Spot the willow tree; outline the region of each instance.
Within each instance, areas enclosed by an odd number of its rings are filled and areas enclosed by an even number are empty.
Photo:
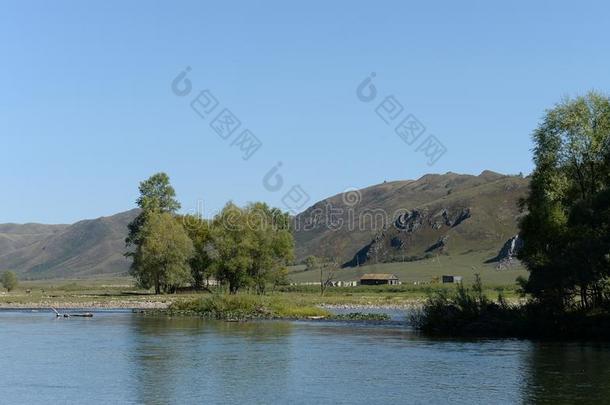
[[[167,213],[152,213],[148,217],[141,230],[141,243],[137,246],[132,273],[140,285],[146,288],[154,287],[156,295],[162,292],[175,292],[177,288],[191,282],[190,261],[194,254],[193,243],[179,220]]]
[[[585,96],[566,100],[549,110],[534,134],[534,160],[536,167],[531,178],[530,194],[522,203],[527,213],[520,225],[524,244],[520,257],[530,271],[530,278],[522,283],[525,291],[537,299],[555,307],[564,308],[577,305],[583,308],[589,308],[601,305],[608,297],[607,281],[610,274],[610,99],[598,93],[592,92]]]
[[[254,283],[258,294],[265,293],[267,283],[274,282],[284,278],[286,267],[294,258],[294,241],[290,226],[290,215],[276,208],[271,208],[266,203],[252,203],[244,209],[247,219],[248,231],[251,235],[253,242],[251,253],[252,257],[252,262],[248,272]]]
[[[181,265],[175,267],[173,263],[162,265],[152,259],[153,244],[157,243],[161,244],[182,243],[182,238],[184,231],[181,224],[176,220],[175,215],[180,206],[168,175],[164,173],[157,173],[141,183],[139,187],[140,195],[136,202],[141,211],[137,217],[128,225],[128,235],[126,239],[126,244],[128,251],[125,255],[132,258],[131,273],[142,287],[149,288],[154,286],[156,293],[166,290],[170,290],[183,281],[181,277],[174,279],[174,275],[182,275],[183,269]],[[188,246],[180,246],[188,253]],[[167,258],[179,262],[180,258]],[[168,225],[170,220],[176,224]]]
[[[140,195],[136,201],[136,203],[141,210],[140,214],[128,225],[128,235],[126,239],[126,243],[127,247],[131,247],[140,243],[140,231],[146,222],[147,216],[153,213],[167,213],[174,214],[181,208],[180,204],[177,200],[175,191],[170,182],[170,177],[165,173],[161,172],[153,175],[146,180],[140,183],[139,188]]]
[[[262,203],[254,203],[242,208],[229,202],[214,219],[212,224],[214,268],[218,280],[228,285],[230,293],[235,293],[243,287],[254,287],[258,293],[264,293],[267,283],[275,283],[285,275],[285,267],[293,259],[294,245],[293,237],[289,227],[290,220],[288,215],[275,208],[271,208]]]
[[[210,221],[202,218],[196,215],[187,215],[180,217],[189,236],[193,243],[194,249],[194,254],[190,261],[191,273],[193,285],[196,289],[204,288],[206,282],[213,274],[213,255],[212,234]]]
[[[212,223],[212,228],[214,252],[213,254],[214,260],[213,266],[216,277],[219,282],[228,285],[230,294],[235,294],[241,288],[250,284],[251,280],[249,276],[248,271],[252,264],[252,257],[250,253],[254,244],[250,234],[247,230],[246,220],[244,212],[241,208],[232,203],[228,203],[214,219]]]

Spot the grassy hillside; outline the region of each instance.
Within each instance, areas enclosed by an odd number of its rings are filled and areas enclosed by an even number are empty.
[[[7,238],[22,240],[26,238],[22,235],[29,235],[31,243],[23,243],[12,248],[0,249],[0,269],[10,269],[17,272],[22,279],[60,278],[71,277],[85,277],[95,275],[110,274],[119,275],[124,274],[128,271],[129,262],[123,255],[125,249],[124,242],[127,231],[127,225],[137,214],[137,209],[108,217],[104,217],[92,220],[84,220],[69,226],[49,226],[52,232],[39,237],[34,237],[26,230],[32,226],[2,226],[6,231]]]
[[[32,224],[0,224],[0,256],[20,249],[58,234],[67,228],[69,225],[54,225]]]
[[[344,268],[336,271],[336,280],[358,280],[364,273],[395,273],[404,284],[423,283],[430,283],[433,277],[439,277],[443,275],[454,275],[463,277],[465,283],[472,283],[475,274],[479,272],[485,285],[489,287],[500,286],[514,286],[517,276],[527,276],[527,272],[521,265],[517,263],[509,269],[497,270],[495,265],[482,263],[493,251],[448,256],[440,255],[431,259],[411,262],[374,264],[351,268]],[[304,271],[304,266],[296,266],[291,269],[289,277],[292,282],[319,282],[320,274],[318,270]]]
[[[309,255],[331,257],[342,263],[348,262],[352,265],[375,262],[385,262],[425,257],[427,253],[441,253],[453,255],[494,251],[477,265],[496,255],[505,242],[517,233],[517,225],[520,214],[517,201],[527,193],[529,180],[516,176],[505,176],[487,171],[478,176],[449,173],[442,175],[427,175],[415,181],[402,181],[385,183],[360,190],[351,194],[337,195],[316,204],[295,218],[297,258],[302,259]],[[343,215],[329,216],[329,206]]]

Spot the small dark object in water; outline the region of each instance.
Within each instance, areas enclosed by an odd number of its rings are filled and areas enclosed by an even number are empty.
[[[66,314],[68,313],[60,314],[55,308],[51,307],[50,308],[55,312],[57,318],[58,317],[62,317],[66,318],[73,317],[85,317],[89,318],[94,316],[93,315],[92,313],[72,314]]]

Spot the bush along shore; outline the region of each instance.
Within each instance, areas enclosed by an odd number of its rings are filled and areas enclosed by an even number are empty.
[[[336,315],[325,309],[313,305],[301,304],[287,299],[281,296],[253,295],[243,294],[217,294],[188,301],[175,301],[167,310],[159,310],[153,312],[177,316],[196,316],[208,319],[231,321],[260,320],[269,319],[310,320],[340,320],[363,321],[383,321],[391,319],[387,314],[371,314],[358,312]]]
[[[588,311],[577,309],[570,310],[555,309],[533,300],[523,305],[509,305],[501,294],[495,302],[484,296],[480,278],[478,278],[471,289],[459,285],[455,291],[440,290],[431,294],[422,308],[411,315],[411,322],[416,329],[428,335],[459,337],[504,338],[526,338],[552,340],[608,340],[610,336],[610,316],[608,310]]]

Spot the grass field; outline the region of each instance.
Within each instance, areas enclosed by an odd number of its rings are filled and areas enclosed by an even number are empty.
[[[455,285],[444,285],[431,282],[433,278],[448,275],[462,276],[466,285],[471,284],[476,273],[480,274],[488,296],[495,298],[500,290],[509,298],[516,298],[515,278],[528,275],[521,265],[505,270],[496,270],[494,265],[481,263],[489,256],[488,252],[456,256],[439,256],[438,258],[413,262],[380,264],[337,270],[336,280],[357,280],[364,273],[395,273],[404,284],[397,286],[368,286],[328,288],[324,296],[320,296],[320,288],[315,286],[287,286],[275,291],[270,291],[269,295],[279,295],[299,305],[360,305],[383,306],[408,306],[420,304],[431,291],[441,288],[455,288]],[[137,288],[133,279],[128,277],[94,279],[22,281],[17,289],[9,293],[0,288],[0,307],[57,307],[142,308],[165,308],[176,301],[186,301],[203,297],[210,293],[190,293],[170,295],[155,295]],[[304,266],[296,266],[291,269],[289,277],[292,283],[319,282],[319,271],[304,271]]]
[[[479,252],[465,255],[447,256],[441,255],[432,259],[409,262],[376,264],[353,268],[347,268],[336,271],[336,280],[346,281],[357,280],[365,273],[394,273],[405,284],[423,284],[430,283],[434,277],[439,277],[443,275],[449,275],[462,276],[464,283],[469,284],[473,282],[475,273],[479,273],[484,284],[490,287],[504,286],[513,287],[518,276],[527,277],[528,273],[519,263],[510,269],[496,270],[495,264],[485,264],[484,261],[491,256],[493,252]],[[304,271],[304,266],[296,266],[291,269],[289,277],[293,283],[320,282],[320,274],[318,270]]]
[[[172,300],[162,295],[156,296],[141,290],[136,289],[134,280],[130,276],[105,279],[67,279],[28,281],[21,281],[18,287],[9,293],[0,288],[0,307],[82,307],[104,307],[123,308],[140,307],[144,308],[151,307],[166,307]]]

